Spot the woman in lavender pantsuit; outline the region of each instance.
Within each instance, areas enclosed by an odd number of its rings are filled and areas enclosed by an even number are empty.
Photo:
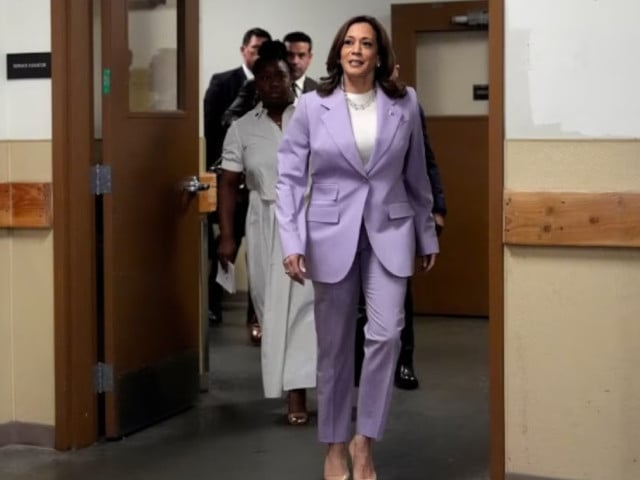
[[[316,91],[302,95],[279,148],[276,210],[286,274],[302,284],[307,278],[313,282],[315,301],[314,309],[318,348],[317,384],[319,440],[329,446],[324,465],[324,479],[341,480],[349,478],[347,463],[347,443],[351,437],[351,413],[354,378],[354,344],[359,288],[364,292],[369,319],[365,331],[365,353],[358,393],[356,431],[348,449],[352,458],[354,479],[376,479],[371,447],[372,441],[381,439],[388,414],[394,371],[399,352],[407,278],[413,274],[415,255],[421,257],[421,267],[428,271],[434,264],[438,245],[433,217],[431,189],[427,176],[420,113],[415,91],[398,83],[392,78],[395,60],[387,33],[379,22],[372,17],[360,16],[348,20],[337,33],[327,60],[328,75]]]

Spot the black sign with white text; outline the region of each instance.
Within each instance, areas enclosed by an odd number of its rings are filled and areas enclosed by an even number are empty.
[[[40,52],[38,53],[21,53],[7,54],[7,79],[11,80],[16,79],[26,79],[51,78],[51,52]]]
[[[473,100],[477,101],[489,100],[489,84],[474,84],[473,87]]]

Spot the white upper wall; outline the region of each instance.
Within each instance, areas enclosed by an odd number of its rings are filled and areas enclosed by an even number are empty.
[[[313,39],[315,57],[308,74],[317,78],[324,74],[324,64],[330,43],[339,26],[349,17],[359,14],[368,14],[378,17],[386,26],[390,26],[391,3],[414,3],[415,0],[354,0],[347,2],[328,0],[322,4],[312,4],[291,0],[272,0],[268,2],[260,2],[256,0],[200,0],[201,10],[201,63],[200,92],[203,97],[211,75],[216,72],[236,67],[240,64],[239,49],[243,33],[248,29],[257,26],[265,28],[276,38],[282,38],[288,31],[301,30],[307,32]],[[51,51],[50,0],[0,0],[0,139],[50,139],[52,134],[51,121],[51,80],[6,80],[6,53]]]
[[[50,0],[0,0],[0,140],[7,139],[17,140],[28,139],[50,139],[52,135],[51,102],[51,79],[6,80],[6,53],[47,52],[51,50]]]
[[[640,2],[633,0],[586,1],[582,0],[536,0],[509,0],[506,4],[506,138],[640,138],[640,67],[635,49],[640,43],[640,30],[636,26],[640,13]],[[201,0],[201,73],[200,92],[203,96],[212,73],[235,67],[240,63],[239,48],[243,32],[254,26],[264,27],[278,39],[290,30],[304,30],[313,37],[316,55],[309,71],[311,76],[320,77],[324,72],[324,61],[332,38],[339,25],[351,15],[366,13],[376,16],[389,27],[391,2],[387,0],[328,0],[321,5],[291,0],[274,0],[267,2],[252,0]],[[50,0],[0,0],[0,139],[51,139],[51,80],[6,80],[6,53],[51,51]],[[413,3],[415,0],[396,0],[392,3]]]
[[[587,1],[583,0],[507,0],[506,6],[506,138],[640,138],[640,64],[637,49],[640,44],[640,30],[637,25],[640,14],[640,2],[636,0]]]
[[[347,2],[340,0],[328,0],[318,3],[295,0],[271,0],[267,2],[260,2],[256,0],[201,0],[201,75],[200,84],[202,99],[212,74],[218,72],[237,67],[241,64],[240,49],[243,34],[250,28],[259,27],[266,29],[276,39],[282,39],[286,33],[299,29],[310,35],[314,43],[313,51],[315,55],[307,74],[317,79],[326,73],[324,66],[331,42],[340,25],[350,17],[361,14],[376,16],[389,30],[391,21],[391,4],[416,3],[416,0],[351,0]]]
[[[8,20],[7,11],[7,5],[10,0],[0,0],[0,141],[6,137],[7,121],[7,111],[6,64],[5,40]]]

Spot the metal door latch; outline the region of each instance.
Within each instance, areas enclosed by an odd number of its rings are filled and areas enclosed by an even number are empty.
[[[183,183],[183,189],[188,192],[195,193],[208,190],[211,186],[209,184],[200,182],[197,177],[193,176],[186,179]]]

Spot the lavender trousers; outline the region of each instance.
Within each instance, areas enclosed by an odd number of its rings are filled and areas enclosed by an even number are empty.
[[[345,278],[336,283],[313,282],[315,301],[314,308],[318,347],[317,378],[318,410],[318,436],[321,443],[346,443],[352,436],[351,426],[354,385],[354,349],[357,324],[357,307],[361,285],[365,297],[368,320],[365,329],[364,358],[358,391],[356,433],[378,440],[382,437],[388,415],[393,385],[393,377],[400,349],[400,336],[404,323],[404,302],[408,278],[395,276],[386,270],[376,256],[370,244],[364,226],[361,231],[358,249],[351,267]]]

